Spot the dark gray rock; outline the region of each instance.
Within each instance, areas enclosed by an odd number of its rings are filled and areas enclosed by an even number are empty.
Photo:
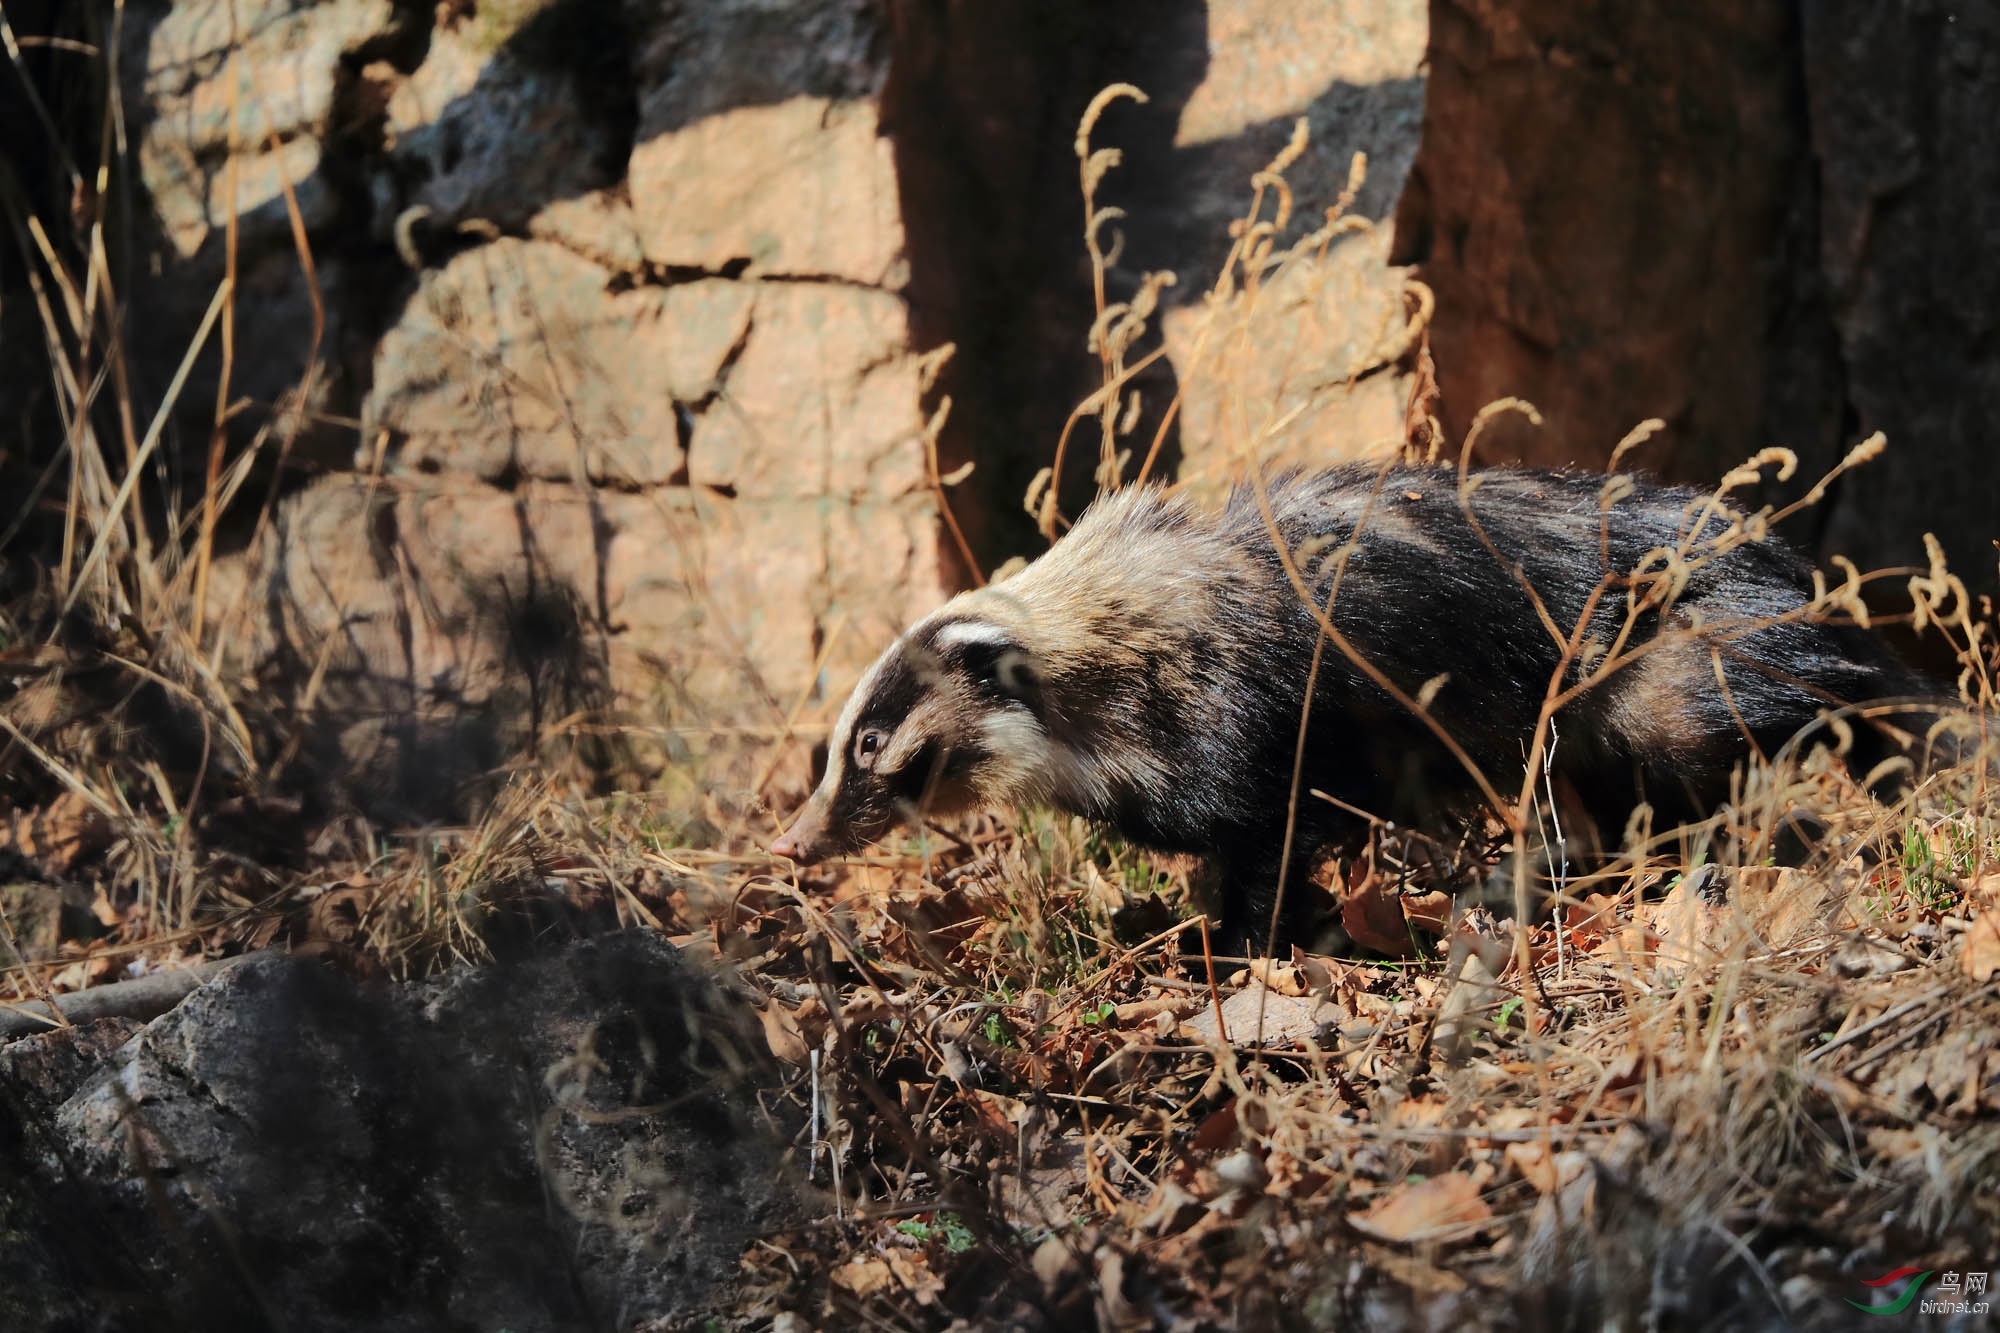
[[[576,944],[549,958],[466,971],[431,986],[365,987],[319,965],[277,956],[234,968],[112,1052],[104,1035],[32,1038],[0,1054],[8,1096],[5,1146],[22,1189],[0,1217],[25,1249],[0,1263],[0,1321],[10,1327],[558,1330],[619,1327],[703,1309],[729,1278],[749,1237],[785,1217],[792,1193],[781,1169],[785,1134],[758,1111],[754,1089],[780,1081],[752,1025],[656,936],[635,932]]]

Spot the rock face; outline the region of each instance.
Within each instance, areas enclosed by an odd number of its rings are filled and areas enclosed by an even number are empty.
[[[271,958],[241,964],[144,1029],[117,1019],[0,1048],[10,1187],[4,1207],[10,1243],[0,1263],[0,1313],[9,1327],[88,1327],[126,1330],[178,1326],[195,1310],[201,1326],[361,1329],[627,1327],[696,1313],[728,1279],[750,1234],[783,1220],[790,1206],[777,1133],[757,1112],[752,1089],[769,1071],[754,1032],[657,937],[632,933],[574,945],[555,957],[461,973],[427,986],[367,990],[311,963]]]
[[[1198,299],[1228,255],[1231,221],[1246,214],[1251,181],[1284,146],[1296,119],[1310,129],[1305,151],[1284,173],[1291,194],[1292,224],[1279,237],[1279,248],[1324,225],[1326,210],[1344,195],[1356,153],[1366,156],[1366,180],[1346,211],[1350,219],[1385,220],[1400,195],[1414,154],[1422,109],[1426,14],[1417,0],[1299,5],[1280,0],[1230,0],[1208,5],[1208,66],[1180,113],[1173,140],[1193,196],[1172,212],[1163,264],[1183,277],[1161,321],[1168,353],[1185,399],[1181,423],[1182,478],[1211,491],[1224,490],[1250,460],[1316,465],[1391,454],[1402,445],[1410,383],[1398,364],[1409,347],[1404,271],[1389,264],[1391,229],[1385,226],[1334,236],[1322,254],[1304,257],[1256,291],[1234,290],[1220,303]]]
[[[1130,300],[1149,271],[1175,274],[1152,326],[1167,354],[1139,379],[1140,411],[1126,440],[1135,471],[1179,393],[1187,400],[1164,430],[1158,475],[1220,475],[1248,446],[1233,418],[1247,414],[1249,430],[1293,414],[1283,442],[1259,441],[1265,459],[1292,448],[1322,464],[1357,455],[1399,429],[1408,387],[1381,356],[1404,321],[1401,272],[1385,265],[1386,234],[1352,234],[1263,302],[1226,301],[1200,355],[1205,294],[1230,250],[1229,224],[1248,210],[1253,177],[1285,146],[1300,116],[1311,126],[1307,153],[1287,172],[1296,200],[1284,243],[1314,229],[1345,187],[1353,151],[1367,151],[1372,168],[1355,212],[1380,219],[1391,210],[1414,151],[1422,104],[1423,6],[1416,1],[1298,5],[1275,0],[1124,0],[1087,6],[1040,3],[993,6],[898,0],[883,117],[897,152],[919,340],[958,346],[942,384],[956,404],[945,451],[979,466],[965,493],[976,545],[990,558],[1039,548],[1021,504],[1035,471],[1049,465],[1067,413],[1098,384],[1097,358],[1084,345],[1094,317],[1073,141],[1079,117],[1098,89],[1120,80],[1140,87],[1148,102],[1117,101],[1100,119],[1092,144],[1123,152],[1095,202],[1126,211],[1114,225],[1125,237],[1106,275],[1107,301]],[[1066,456],[1062,504],[1071,515],[1093,494],[1099,439],[1090,423]],[[1241,372],[1246,390],[1224,410],[1224,383]],[[1224,345],[1258,351],[1218,358]]]
[[[1523,0],[1484,3],[1438,0],[1432,5],[1431,64],[1422,147],[1398,217],[1399,257],[1416,260],[1439,298],[1434,340],[1447,434],[1456,441],[1485,402],[1514,394],[1536,403],[1546,422],[1539,431],[1516,418],[1494,423],[1481,457],[1552,465],[1601,463],[1630,428],[1649,415],[1666,419],[1672,435],[1640,461],[1690,476],[1714,476],[1760,447],[1770,259],[1791,143],[1786,35],[1791,7],[1782,0],[1638,3],[1601,11]]]
[[[1105,199],[1130,208],[1130,245],[1108,275],[1114,300],[1156,268],[1182,273],[1156,329],[1168,352],[1146,383],[1142,439],[1158,427],[1178,384],[1188,391],[1160,468],[1220,477],[1241,448],[1223,422],[1290,415],[1295,451],[1322,462],[1386,442],[1399,427],[1405,387],[1392,366],[1404,299],[1380,234],[1349,236],[1253,310],[1240,300],[1225,315],[1265,347],[1247,409],[1213,389],[1233,368],[1201,363],[1196,312],[1258,171],[1306,116],[1314,138],[1292,171],[1297,235],[1341,192],[1356,148],[1374,164],[1357,211],[1382,217],[1415,150],[1424,19],[1415,0],[1304,13],[1269,0],[1021,7],[725,0],[670,7],[563,0],[429,6],[378,0],[147,0],[128,19],[122,59],[151,214],[148,301],[162,311],[147,360],[163,383],[236,252],[232,430],[241,445],[268,425],[312,471],[280,478],[284,497],[249,549],[218,567],[212,604],[236,663],[316,722],[317,752],[363,805],[389,817],[454,811],[503,757],[579,711],[614,712],[676,737],[779,733],[788,717],[822,718],[887,638],[967,575],[942,530],[924,426],[937,401],[923,353],[949,340],[961,346],[942,389],[960,399],[941,464],[979,464],[958,506],[986,564],[1026,543],[1021,494],[1094,371],[1070,139],[1083,106],[1105,81],[1139,80],[1154,101],[1107,116],[1099,137],[1130,156]],[[211,346],[178,408],[188,438],[203,440],[222,364]],[[1067,503],[1087,499],[1095,444],[1073,451]]]
[[[580,709],[622,711],[678,738],[734,727],[773,737],[798,709],[835,702],[888,635],[945,595],[949,580],[923,436],[922,361],[912,342],[895,171],[873,102],[887,61],[879,13],[851,0],[778,8],[752,0],[667,8],[570,0],[428,7],[369,0],[242,5],[190,0],[138,14],[127,42],[128,98],[144,109],[140,173],[159,221],[161,339],[184,338],[222,275],[233,199],[242,285],[235,332],[258,356],[238,354],[231,388],[252,398],[242,431],[295,387],[313,357],[314,406],[361,419],[340,454],[323,430],[293,453],[331,466],[283,500],[254,547],[216,572],[220,628],[238,663],[317,720],[319,743],[363,805],[393,817],[459,808],[498,759]],[[216,392],[211,354],[181,404],[191,433]],[[315,260],[315,288],[295,251],[286,179]],[[326,317],[324,337],[308,340],[314,292]]]
[[[2000,588],[1991,541],[2000,531],[2000,465],[1989,424],[2000,417],[2000,257],[1990,241],[2000,223],[2000,12],[1990,5],[1869,4],[1840,0],[1801,7],[1801,33],[1811,149],[1819,167],[1817,276],[1838,344],[1825,378],[1841,386],[1851,432],[1886,431],[1894,453],[1838,497],[1821,540],[1826,552],[1846,552],[1864,566],[1924,562],[1919,534],[1936,531],[1955,569],[1977,587]],[[1833,349],[1815,328],[1814,346]]]
[[[2000,375],[1991,329],[2000,306],[2000,264],[1985,241],[2000,203],[1991,109],[2000,93],[2000,21],[1989,7],[1700,1],[1585,8],[1536,0],[1433,0],[1424,141],[1398,213],[1398,259],[1416,262],[1439,297],[1434,336],[1446,429],[1455,439],[1484,402],[1516,394],[1541,408],[1544,426],[1503,419],[1482,440],[1481,459],[1600,466],[1629,428],[1654,415],[1669,427],[1633,461],[1702,484],[1771,443],[1798,451],[1802,476],[1778,493],[1794,497],[1872,430],[1887,432],[1891,453],[1842,487],[1792,535],[1867,567],[1923,563],[1922,531],[1938,530],[1959,573],[1992,587],[1993,500],[2000,482],[1986,434]]]

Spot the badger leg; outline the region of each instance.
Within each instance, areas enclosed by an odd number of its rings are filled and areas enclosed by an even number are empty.
[[[1291,942],[1303,939],[1312,917],[1312,888],[1309,877],[1313,854],[1323,840],[1320,830],[1301,828],[1295,832],[1289,868],[1284,873],[1283,903],[1279,903],[1279,883],[1283,844],[1283,828],[1248,833],[1228,841],[1215,854],[1222,907],[1222,920],[1217,943],[1219,952],[1252,957],[1264,955],[1270,941],[1274,910],[1278,911],[1276,942],[1281,954]]]

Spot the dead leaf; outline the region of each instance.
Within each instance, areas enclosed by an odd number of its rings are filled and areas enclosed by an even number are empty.
[[[966,1104],[976,1112],[981,1129],[996,1142],[1012,1145],[1018,1141],[1021,1126],[1025,1123],[1033,1108],[1029,1103],[1015,1098],[970,1087],[961,1087]]]
[[[864,1300],[892,1289],[894,1281],[888,1262],[879,1258],[858,1258],[835,1269],[831,1275],[832,1284],[859,1299]]]
[[[1410,1256],[1384,1251],[1370,1253],[1369,1264],[1371,1275],[1380,1275],[1409,1288],[1412,1294],[1420,1299],[1455,1294],[1465,1290],[1468,1284],[1458,1275]]]
[[[1284,995],[1254,984],[1226,998],[1221,1007],[1221,1028],[1213,1005],[1205,1006],[1184,1024],[1201,1041],[1227,1040],[1251,1044],[1260,1038],[1266,1044],[1288,1041],[1315,1034],[1324,1027],[1352,1016],[1328,1000],[1307,996]]]
[[[1592,893],[1578,903],[1570,903],[1564,910],[1564,923],[1569,932],[1572,946],[1583,951],[1589,951],[1599,944],[1617,925],[1617,909],[1621,901],[1620,896]]]
[[[923,1251],[894,1249],[888,1251],[885,1256],[893,1276],[916,1300],[919,1305],[930,1306],[944,1290],[944,1282],[931,1268]]]
[[[1509,992],[1500,987],[1495,975],[1479,952],[1468,950],[1454,984],[1439,1009],[1433,1032],[1433,1046],[1449,1066],[1461,1064],[1468,1052],[1470,1037],[1480,1028],[1492,1006],[1506,1002]]]
[[[1193,1150],[1200,1153],[1212,1153],[1234,1141],[1238,1130],[1235,1099],[1233,1098],[1208,1116],[1198,1128],[1190,1145]]]
[[[1205,1001],[1199,996],[1164,994],[1115,1006],[1115,1016],[1120,1026],[1154,1021],[1164,1014],[1179,1018],[1192,1012]]]
[[[324,941],[339,945],[349,945],[361,940],[363,924],[379,891],[377,886],[351,883],[328,889],[311,899],[307,912],[307,938],[313,941]]]
[[[1278,994],[1297,997],[1307,995],[1312,988],[1311,980],[1296,964],[1271,958],[1258,958],[1251,961],[1245,969],[1251,978]]]
[[[1367,851],[1348,864],[1346,889],[1341,898],[1341,924],[1352,940],[1365,947],[1388,956],[1400,958],[1412,955],[1416,950],[1393,879],[1375,869],[1372,842]]]
[[[1735,872],[1730,896],[1739,918],[1766,945],[1776,950],[1790,947],[1821,928],[1833,886],[1824,880],[1817,882],[1805,872],[1793,867],[1757,867],[1744,867]]]
[[[1492,1217],[1491,1209],[1480,1196],[1479,1184],[1468,1174],[1454,1171],[1399,1187],[1363,1213],[1351,1214],[1347,1220],[1357,1230],[1370,1237],[1390,1242],[1405,1243],[1485,1222]]]
[[[1400,895],[1401,905],[1408,923],[1436,935],[1443,935],[1448,929],[1454,900],[1451,895],[1440,891],[1433,891],[1428,893]]]
[[[1700,963],[1713,963],[1722,952],[1728,935],[1727,910],[1715,900],[1714,889],[1720,872],[1708,865],[1681,876],[1667,896],[1657,904],[1643,904],[1635,913],[1635,919],[1651,927],[1658,968],[1664,976],[1675,976]]]
[[[798,1066],[808,1064],[809,1050],[793,1014],[773,998],[759,1014],[767,1042],[773,1055],[781,1061]]]
[[[2000,912],[1989,908],[1974,919],[1963,941],[1961,959],[1965,974],[1976,983],[1983,984],[1989,981],[2000,968]]]
[[[1065,1286],[1076,1279],[1080,1267],[1072,1245],[1052,1234],[1041,1242],[1032,1256],[1031,1265],[1046,1297],[1053,1297]]]
[[[108,819],[80,793],[66,790],[41,809],[26,811],[16,810],[0,815],[0,851],[10,851],[38,865],[51,875],[64,876],[109,844],[113,833]]]
[[[1578,1151],[1555,1152],[1545,1142],[1510,1143],[1505,1150],[1504,1159],[1528,1183],[1543,1195],[1555,1194],[1575,1181],[1591,1167],[1588,1154]]]

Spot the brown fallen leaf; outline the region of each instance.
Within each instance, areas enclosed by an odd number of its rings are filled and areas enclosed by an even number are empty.
[[[1682,877],[1658,904],[1642,904],[1635,912],[1635,922],[1650,927],[1648,943],[1654,947],[1656,964],[1662,976],[1676,976],[1697,965],[1712,965],[1727,949],[1731,920],[1716,888],[1719,871],[1705,865]]]
[[[1442,936],[1448,930],[1454,901],[1451,895],[1440,891],[1433,891],[1422,894],[1400,894],[1400,903],[1406,919],[1410,924],[1433,934]]]
[[[110,821],[82,794],[65,790],[45,806],[34,810],[11,810],[0,815],[0,851],[10,851],[56,875],[65,875],[110,844],[113,835]]]
[[[1397,1188],[1366,1211],[1348,1216],[1348,1223],[1363,1234],[1379,1240],[1402,1243],[1485,1222],[1492,1217],[1492,1210],[1480,1196],[1480,1186],[1469,1174],[1453,1171]]]
[[[2000,911],[1988,909],[1973,920],[1962,944],[1961,961],[1965,973],[1974,983],[1986,984],[2000,969]]]
[[[1564,910],[1564,922],[1569,932],[1569,939],[1574,948],[1584,951],[1591,951],[1612,931],[1618,927],[1617,910],[1622,900],[1622,896],[1592,893],[1579,902],[1568,904]]]
[[[1313,986],[1305,971],[1293,963],[1280,961],[1274,958],[1259,958],[1251,961],[1245,970],[1251,978],[1278,994],[1297,997],[1307,995]]]
[[[1541,1194],[1555,1194],[1581,1176],[1591,1166],[1588,1155],[1579,1151],[1552,1151],[1547,1144],[1536,1142],[1519,1142],[1506,1145],[1504,1160]]]
[[[809,1051],[795,1018],[778,1000],[772,999],[759,1014],[766,1039],[773,1055],[781,1061],[798,1066],[808,1064]]]
[[[1225,1039],[1240,1044],[1254,1044],[1259,1038],[1267,1044],[1289,1041],[1318,1033],[1322,1029],[1352,1016],[1337,1004],[1312,996],[1294,996],[1277,993],[1254,984],[1228,997],[1222,1004],[1220,1020],[1213,1006],[1203,1006],[1183,1026],[1203,1042]]]
[[[1025,1124],[1034,1109],[1031,1104],[1015,1098],[970,1087],[961,1089],[966,1105],[975,1112],[981,1129],[996,1142],[1011,1145],[1017,1141],[1021,1126]]]
[[[879,1258],[859,1258],[834,1269],[830,1276],[832,1285],[862,1300],[893,1290],[894,1278],[887,1262]]]
[[[1374,863],[1374,850],[1372,843],[1365,853],[1348,864],[1346,889],[1341,898],[1341,924],[1353,941],[1376,952],[1399,958],[1412,955],[1416,949],[1393,878],[1377,870]]]

